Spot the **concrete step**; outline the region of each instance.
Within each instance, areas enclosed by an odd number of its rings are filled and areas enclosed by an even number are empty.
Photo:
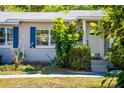
[[[107,61],[99,60],[92,60],[91,67],[92,71],[95,72],[108,72],[107,66],[108,62]]]
[[[91,67],[96,68],[100,68],[107,69],[107,65],[91,65]]]

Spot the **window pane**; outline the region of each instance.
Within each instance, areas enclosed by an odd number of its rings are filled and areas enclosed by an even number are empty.
[[[5,28],[0,28],[0,45],[5,45]]]
[[[37,30],[37,36],[41,36],[48,35],[49,34],[49,30]]]
[[[37,30],[37,36],[40,36],[41,32],[41,30]]]
[[[37,45],[40,46],[41,44],[41,46],[45,45],[49,45],[49,30],[37,30]]]
[[[37,37],[37,43],[38,47],[40,45],[48,45],[48,42],[49,38],[47,37]]]
[[[7,40],[7,44],[10,45],[12,45],[13,40],[9,38]]]
[[[40,31],[44,34],[49,34],[49,30],[42,30]]]
[[[12,28],[7,28],[7,43],[8,45],[12,45],[13,37],[12,39],[13,33],[13,32]]]

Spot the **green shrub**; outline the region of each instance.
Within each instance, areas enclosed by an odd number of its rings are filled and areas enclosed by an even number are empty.
[[[14,70],[15,68],[15,66],[14,65],[10,65],[6,64],[8,65],[2,65],[0,66],[0,70],[3,71]]]
[[[78,46],[74,46],[70,49],[69,54],[69,64],[71,68],[78,70],[89,70],[91,66],[91,52],[89,47],[85,45],[76,45]]]
[[[0,68],[1,71],[14,71],[15,69],[15,64],[9,64],[11,65],[7,64],[5,65],[1,65]],[[29,71],[31,71],[35,68],[33,66],[29,65],[19,65],[17,69],[16,70]]]
[[[124,48],[120,48],[122,49],[114,50],[113,50],[111,58],[111,60],[115,68],[115,69],[124,70]]]
[[[29,65],[19,65],[17,69],[18,70],[27,71],[31,71],[35,68],[33,66]]]

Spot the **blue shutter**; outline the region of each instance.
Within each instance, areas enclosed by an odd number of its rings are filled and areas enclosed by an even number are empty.
[[[35,30],[36,32],[36,27],[30,27],[30,48],[35,48],[35,44],[36,46],[35,41],[35,37],[36,33]]]
[[[18,48],[18,43],[19,39],[18,41],[19,33],[19,27],[13,27],[13,48]]]

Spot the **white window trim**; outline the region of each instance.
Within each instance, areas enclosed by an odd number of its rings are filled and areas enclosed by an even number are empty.
[[[36,48],[55,48],[55,46],[36,46]]]
[[[36,48],[55,48],[55,45],[51,45],[51,28],[36,28],[36,37],[35,35],[36,41],[35,42]],[[37,30],[48,30],[49,31],[48,34],[49,39],[48,40],[48,45],[37,45]]]
[[[12,45],[9,45],[7,43],[7,28],[9,28],[13,29],[13,27],[0,27],[1,28],[5,28],[5,45],[0,45],[0,48],[11,48],[11,46],[13,46],[13,42],[12,41]]]

